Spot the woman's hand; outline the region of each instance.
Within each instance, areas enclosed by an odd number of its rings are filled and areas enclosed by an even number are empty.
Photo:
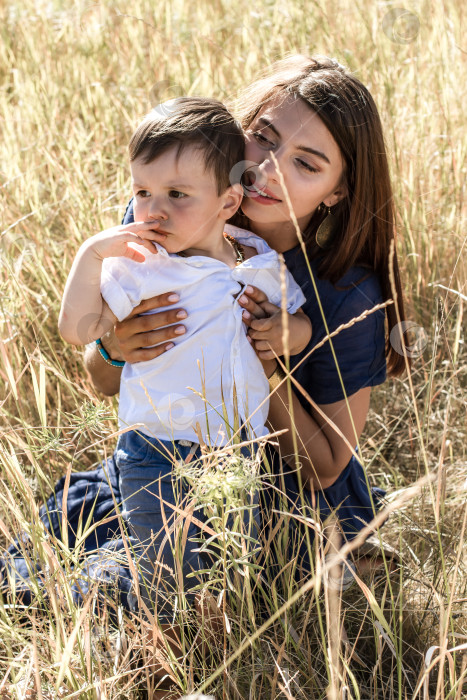
[[[172,341],[185,333],[187,329],[179,322],[187,317],[187,312],[177,307],[142,316],[138,314],[148,311],[177,304],[179,297],[176,293],[169,292],[145,300],[135,307],[128,317],[122,321],[117,323],[114,330],[108,332],[101,338],[104,347],[112,359],[133,363],[153,359],[170,350],[174,345]],[[121,369],[108,364],[101,357],[96,347],[92,345],[87,348],[84,359],[87,370],[96,389],[107,395],[113,395],[119,392]]]
[[[114,344],[118,345],[118,352],[122,360],[132,363],[154,359],[172,348],[174,344],[170,341],[179,337],[187,331],[185,327],[178,322],[187,318],[187,312],[181,308],[168,309],[151,314],[139,315],[146,312],[177,303],[179,299],[178,295],[173,293],[166,293],[142,301],[139,305],[135,307],[128,317],[122,321],[116,323],[114,334]],[[112,353],[108,350],[109,354],[113,357]],[[103,344],[107,347],[104,339]]]
[[[270,303],[266,295],[261,290],[248,286],[238,301],[244,309],[243,320],[249,328],[248,335],[251,340],[260,360],[271,360],[278,356],[284,356],[283,317],[281,308]],[[290,355],[295,355],[299,353],[308,345],[312,333],[311,322],[304,312],[300,310],[295,314],[287,314],[287,319],[289,336],[288,349]]]

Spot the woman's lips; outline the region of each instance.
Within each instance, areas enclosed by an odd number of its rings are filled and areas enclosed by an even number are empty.
[[[274,196],[266,187],[261,189],[252,184],[251,184],[246,187],[247,193],[247,197],[254,200],[254,201],[264,205],[272,205],[278,203],[282,201]]]

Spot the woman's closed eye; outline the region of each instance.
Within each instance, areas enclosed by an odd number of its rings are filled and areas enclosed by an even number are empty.
[[[296,161],[299,166],[300,167],[305,169],[310,172],[315,173],[319,172],[319,170],[303,160],[298,158]]]
[[[269,147],[271,149],[276,145],[261,132],[263,131],[253,131],[252,134],[256,141],[261,145]]]
[[[268,150],[272,150],[276,148],[276,144],[271,140],[265,136],[261,130],[252,131],[252,135],[260,146],[267,148]],[[307,162],[300,158],[296,158],[296,162],[299,167],[304,169],[312,173],[316,173],[320,171]]]

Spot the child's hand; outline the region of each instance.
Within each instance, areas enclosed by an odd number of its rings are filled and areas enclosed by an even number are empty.
[[[116,317],[110,308],[104,301],[101,294],[101,283],[102,265],[105,258],[122,256],[141,263],[148,257],[130,245],[136,243],[153,253],[158,253],[152,242],[156,240],[159,221],[124,224],[101,232],[86,241],[80,248],[74,261],[66,282],[59,319],[59,330],[64,340],[75,345],[86,344],[100,337],[116,324]]]
[[[281,308],[270,303],[264,293],[254,288],[247,298],[243,294],[238,301],[244,307],[243,320],[249,328],[248,335],[251,339],[254,348],[261,360],[270,360],[278,356],[284,356],[282,313]],[[311,321],[304,312],[300,310],[295,314],[287,314],[288,330],[289,336],[288,349],[290,355],[295,355],[303,351],[311,339],[312,331]]]
[[[267,302],[263,302],[262,306],[269,315],[260,319],[244,319],[250,329],[248,334],[252,341],[259,358],[263,360],[271,360],[278,356],[284,356],[284,340],[283,335],[282,312],[281,308]],[[312,332],[311,321],[304,312],[298,311],[295,315],[287,314],[288,334],[288,350],[290,355],[295,355],[301,352],[307,345],[311,338]]]
[[[158,220],[153,222],[145,222],[133,223],[117,226],[103,231],[93,236],[84,243],[82,247],[83,250],[92,251],[96,258],[100,260],[111,257],[125,257],[133,260],[136,262],[144,262],[146,256],[135,248],[130,244],[135,243],[144,247],[153,254],[157,254],[157,249],[151,241],[160,241],[160,235],[156,234],[159,224]]]

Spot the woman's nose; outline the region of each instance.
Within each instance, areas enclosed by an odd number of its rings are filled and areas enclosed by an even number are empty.
[[[276,165],[271,154],[269,154],[258,166],[258,178],[263,185],[266,185],[268,181],[279,182],[279,178]],[[280,164],[277,157],[275,153],[278,164],[280,169]]]

